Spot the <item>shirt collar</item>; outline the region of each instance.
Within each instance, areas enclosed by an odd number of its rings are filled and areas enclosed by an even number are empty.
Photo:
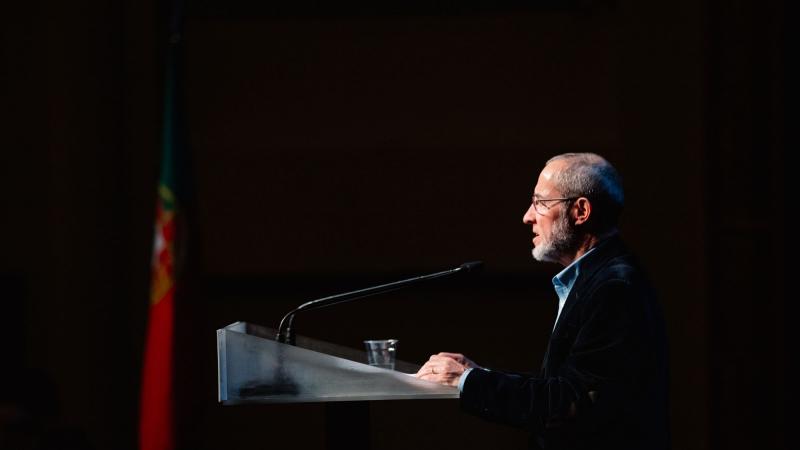
[[[565,301],[580,273],[581,261],[588,255],[594,251],[596,247],[594,247],[570,264],[552,278],[552,283],[561,303]]]

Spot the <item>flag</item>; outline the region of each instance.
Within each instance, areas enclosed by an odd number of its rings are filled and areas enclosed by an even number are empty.
[[[181,168],[178,157],[181,152],[178,110],[177,105],[177,71],[180,36],[177,27],[172,27],[166,65],[162,143],[162,160],[158,187],[151,271],[150,302],[143,364],[140,406],[139,440],[140,450],[173,450],[175,446],[175,412],[174,373],[176,265],[177,216],[181,211],[181,204],[178,197],[177,172]]]

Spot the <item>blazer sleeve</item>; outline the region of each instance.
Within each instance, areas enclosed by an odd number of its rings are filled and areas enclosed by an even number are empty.
[[[546,378],[474,369],[467,377],[461,397],[461,408],[468,412],[492,421],[529,429],[534,432],[560,425],[565,421],[594,429],[614,420],[622,410],[628,408],[648,359],[645,352],[646,318],[642,295],[625,280],[609,280],[600,285],[575,308],[569,318],[573,336],[551,338],[550,353],[566,352],[563,365],[554,369],[554,376]]]

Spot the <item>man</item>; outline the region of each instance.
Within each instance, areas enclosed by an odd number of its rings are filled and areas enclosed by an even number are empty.
[[[540,372],[535,375],[504,372],[482,368],[461,354],[441,353],[432,356],[416,375],[422,379],[460,387],[462,409],[488,420],[525,428],[531,431],[531,448],[552,449],[669,449],[667,390],[668,386],[666,339],[662,316],[651,287],[637,263],[618,237],[617,223],[624,201],[620,179],[615,169],[602,157],[588,152],[558,155],[547,162],[534,189],[532,203],[522,219],[533,231],[533,257],[539,261],[555,262],[566,267],[552,279],[560,303],[558,313]]]

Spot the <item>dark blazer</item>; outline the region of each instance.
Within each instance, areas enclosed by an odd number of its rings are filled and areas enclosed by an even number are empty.
[[[602,242],[581,261],[580,273],[567,299],[549,342],[539,375],[532,375],[475,369],[467,377],[461,395],[461,409],[489,420],[525,428],[531,431],[531,448],[552,449],[639,449],[656,450],[669,448],[667,348],[663,317],[650,284],[638,264],[618,237],[612,237]]]

